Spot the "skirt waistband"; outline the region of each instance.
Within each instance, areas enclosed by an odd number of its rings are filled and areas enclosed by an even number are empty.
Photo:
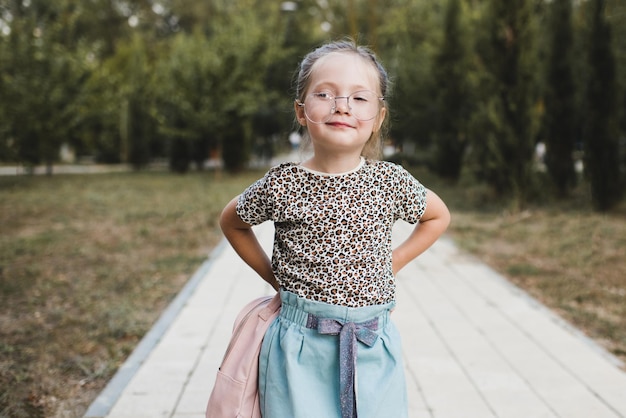
[[[311,316],[334,319],[342,323],[362,323],[376,319],[378,320],[378,329],[384,328],[390,320],[390,311],[395,306],[394,302],[381,305],[377,305],[361,307],[348,307],[310,300],[299,296],[294,293],[284,290],[280,290],[282,304],[281,308],[280,317],[289,321],[306,327],[310,317]]]

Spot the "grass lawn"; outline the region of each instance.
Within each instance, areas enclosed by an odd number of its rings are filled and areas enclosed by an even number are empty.
[[[198,173],[181,176],[168,173],[123,173],[80,176],[26,177],[0,177],[0,417],[80,417],[160,314],[221,238],[216,219],[225,203],[263,173],[251,172],[235,176]],[[462,185],[450,187],[423,173],[417,175],[449,203],[454,217],[450,232],[460,246],[482,259],[626,361],[626,211],[624,207],[611,214],[594,214],[579,196],[564,202],[512,212],[488,198],[488,192]]]
[[[220,176],[210,173],[179,176],[167,173],[126,173],[77,176],[30,177],[3,177],[0,182],[0,417],[78,417],[82,414],[165,308],[221,238],[216,219],[224,205],[245,186],[263,173],[250,173],[238,177]]]

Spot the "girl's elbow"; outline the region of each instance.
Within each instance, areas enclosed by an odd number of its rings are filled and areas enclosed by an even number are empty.
[[[447,208],[444,206],[431,217],[428,221],[432,221],[432,225],[437,229],[439,235],[443,234],[448,228],[451,222],[451,215]]]
[[[219,220],[219,226],[223,233],[224,232],[228,229],[227,228],[228,222],[227,221],[224,212],[221,213]]]
[[[444,213],[443,215],[443,219],[442,219],[444,227],[444,231],[447,230],[447,229],[451,223],[451,214],[447,208],[446,208]]]

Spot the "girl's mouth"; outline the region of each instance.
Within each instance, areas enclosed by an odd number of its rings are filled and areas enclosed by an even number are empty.
[[[334,127],[345,128],[352,128],[353,126],[348,123],[339,121],[334,121],[330,122],[326,122],[328,123],[326,124]]]

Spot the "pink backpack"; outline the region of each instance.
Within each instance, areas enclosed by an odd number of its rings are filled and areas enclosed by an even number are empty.
[[[234,324],[233,333],[222,362],[217,374],[215,384],[210,396],[206,411],[206,418],[261,418],[258,391],[258,360],[261,346],[266,330],[279,313],[281,304],[280,296],[278,292],[274,297],[267,296],[256,299],[246,305],[238,315]]]

